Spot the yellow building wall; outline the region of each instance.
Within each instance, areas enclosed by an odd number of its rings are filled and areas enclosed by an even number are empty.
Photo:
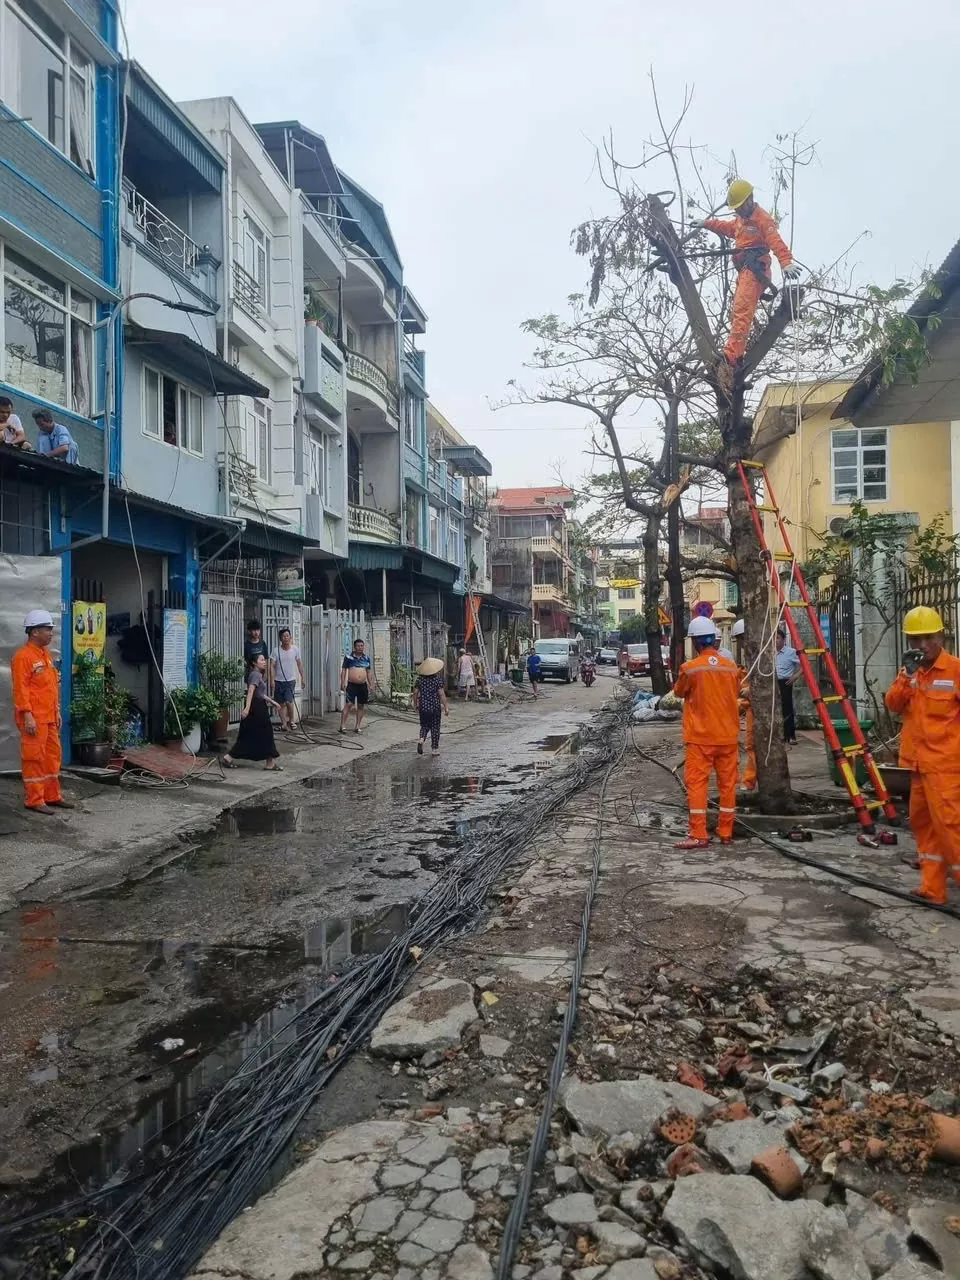
[[[764,459],[775,498],[788,523],[788,532],[796,555],[803,561],[819,546],[832,518],[849,516],[850,503],[833,503],[831,444],[831,433],[847,425],[844,421],[831,419],[832,404],[803,419],[799,434],[776,443]],[[924,526],[935,516],[944,515],[946,532],[952,535],[951,492],[950,423],[933,423],[888,427],[887,501],[866,503],[871,512],[916,512]],[[763,517],[768,544],[774,550],[782,545],[774,538],[776,518],[766,512]]]

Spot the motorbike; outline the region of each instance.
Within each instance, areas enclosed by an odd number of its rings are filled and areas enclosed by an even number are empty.
[[[596,665],[593,660],[585,659],[581,662],[580,669],[580,676],[584,686],[589,688],[593,684],[596,677]]]

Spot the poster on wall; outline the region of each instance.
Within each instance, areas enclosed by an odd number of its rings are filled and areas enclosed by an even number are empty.
[[[74,601],[72,605],[72,634],[73,664],[74,671],[81,663],[94,665],[98,665],[104,657],[106,636],[106,603],[99,602]]]
[[[277,594],[278,598],[297,603],[303,603],[305,599],[304,566],[302,557],[282,557],[277,559]]]
[[[162,673],[163,683],[167,692],[173,689],[186,687],[188,683],[187,672],[188,645],[187,640],[187,611],[183,609],[174,609],[168,608],[163,610],[163,650]]]

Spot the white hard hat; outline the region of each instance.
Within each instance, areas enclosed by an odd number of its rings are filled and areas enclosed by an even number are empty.
[[[693,638],[704,638],[708,636],[716,635],[716,626],[712,619],[701,616],[697,616],[692,619],[688,627],[687,636]]]
[[[47,626],[54,627],[54,622],[52,616],[48,611],[41,609],[36,609],[29,611],[24,620],[24,630],[29,630],[36,627]]]
[[[728,648],[721,646],[718,651],[720,656],[734,662],[734,658],[732,652]]]
[[[745,625],[744,619],[740,618],[734,622],[731,631],[731,635],[735,637],[744,635]]]

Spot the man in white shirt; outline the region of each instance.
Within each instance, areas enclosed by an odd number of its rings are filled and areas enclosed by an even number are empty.
[[[305,688],[305,673],[299,648],[293,644],[291,632],[288,628],[281,628],[278,635],[279,643],[270,655],[270,669],[273,697],[279,708],[280,727],[282,731],[292,730],[294,722],[295,692],[298,675],[302,689]]]
[[[776,643],[775,670],[781,703],[785,741],[790,745],[797,745],[793,691],[793,685],[800,674],[801,666],[797,651],[786,643],[786,633],[778,628]]]
[[[13,412],[13,403],[8,397],[0,396],[0,441],[9,446],[29,451],[31,447],[27,439],[19,416]]]

